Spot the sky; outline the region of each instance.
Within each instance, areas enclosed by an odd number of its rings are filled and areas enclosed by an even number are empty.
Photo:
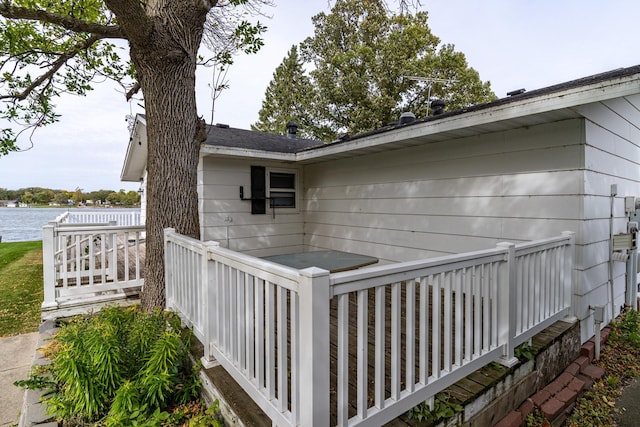
[[[640,3],[636,0],[610,0],[606,2],[590,0],[494,0],[483,2],[475,0],[420,0],[419,9],[428,11],[430,29],[443,43],[452,44],[466,56],[468,65],[478,71],[482,80],[491,82],[492,91],[499,97],[504,97],[508,91],[523,88],[531,90],[618,68],[640,64]],[[143,112],[137,103],[127,103],[118,87],[110,82],[96,84],[94,90],[85,97],[66,96],[57,100],[58,112],[63,115],[59,122],[36,131],[32,138],[34,147],[25,151],[0,157],[0,188],[15,189],[33,187],[73,190],[79,188],[86,192],[101,189],[138,190],[138,183],[121,183],[120,175],[129,137],[126,115]],[[269,28],[264,37],[265,45],[258,54],[237,57],[227,77],[230,88],[224,91],[216,102],[212,122],[211,117],[212,105],[209,86],[212,71],[200,70],[197,76],[197,97],[199,113],[207,122],[222,123],[247,130],[257,119],[265,91],[275,70],[293,44],[297,44],[313,34],[312,16],[320,12],[329,12],[331,3],[327,0],[274,0],[275,6],[263,10],[268,17],[256,17]],[[20,146],[27,149],[29,141],[21,140]]]

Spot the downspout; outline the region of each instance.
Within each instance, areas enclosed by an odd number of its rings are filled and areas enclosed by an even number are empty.
[[[594,311],[594,332],[595,354],[595,360],[599,360],[600,356],[601,341],[600,326],[604,319],[604,306],[589,306],[589,309]]]
[[[613,254],[613,234],[614,212],[614,205],[615,197],[617,194],[617,184],[611,184],[610,201],[610,212],[609,229],[610,233],[609,246],[609,256],[608,275],[610,295],[610,319],[614,319],[614,290],[613,267],[614,263]]]

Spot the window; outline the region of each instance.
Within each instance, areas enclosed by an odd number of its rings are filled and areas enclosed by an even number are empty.
[[[269,195],[270,201],[269,206],[273,208],[296,208],[296,177],[295,173],[278,171],[269,171]]]
[[[251,200],[251,214],[265,214],[268,206],[275,212],[275,208],[283,208],[296,209],[297,203],[296,189],[298,186],[297,171],[284,169],[269,169],[263,166],[251,166],[251,198],[242,200]],[[243,193],[241,188],[241,199]]]

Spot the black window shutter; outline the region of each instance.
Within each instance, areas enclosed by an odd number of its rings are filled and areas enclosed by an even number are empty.
[[[265,167],[261,166],[251,166],[251,214],[266,214],[266,174]]]

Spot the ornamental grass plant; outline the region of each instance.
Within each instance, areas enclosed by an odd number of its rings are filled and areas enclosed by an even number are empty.
[[[198,366],[192,366],[189,357],[189,349],[192,332],[183,328],[176,313],[158,311],[147,313],[136,307],[108,307],[90,316],[75,317],[63,324],[55,336],[44,349],[45,355],[52,363],[29,379],[18,383],[27,388],[31,386],[48,388],[44,398],[49,413],[67,426],[89,425],[110,426],[145,426],[168,425],[175,409],[199,400],[200,384],[197,375]],[[197,425],[216,425],[214,418],[202,415]]]

